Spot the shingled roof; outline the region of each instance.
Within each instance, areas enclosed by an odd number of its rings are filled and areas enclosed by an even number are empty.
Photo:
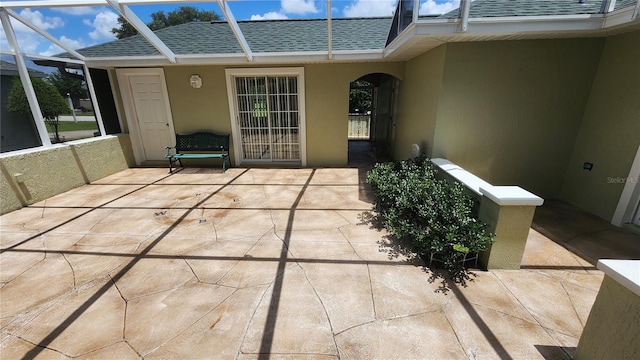
[[[289,19],[284,20],[239,21],[238,24],[245,37],[253,53],[281,53],[327,51],[327,19]],[[177,55],[221,54],[242,54],[243,52],[228,24],[224,20],[214,22],[195,22],[178,25],[155,31],[156,35]],[[332,19],[332,47],[333,51],[350,50],[383,50],[391,22],[391,17],[379,18]],[[155,56],[161,54],[140,35],[76,50],[87,57]]]

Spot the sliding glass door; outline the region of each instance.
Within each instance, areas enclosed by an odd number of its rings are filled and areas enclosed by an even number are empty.
[[[237,129],[241,143],[241,151],[242,161],[299,162],[301,158],[300,126],[298,80],[298,76],[234,76]]]

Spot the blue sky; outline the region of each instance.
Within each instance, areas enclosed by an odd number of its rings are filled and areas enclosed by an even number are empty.
[[[71,48],[76,49],[114,40],[111,29],[118,26],[118,13],[110,7],[78,7],[76,8],[48,8],[14,9],[14,11]],[[327,13],[326,0],[238,0],[228,2],[236,20],[286,19],[291,18],[325,18]],[[332,0],[332,18],[383,16],[391,16],[398,0]],[[22,51],[29,54],[50,55],[62,52],[60,48],[54,45],[49,41],[16,21],[12,21]],[[215,1],[203,3],[192,3],[186,2],[167,5],[131,5],[130,7],[145,23],[150,21],[150,13],[162,10],[166,13],[184,5],[192,6],[202,10],[212,10],[221,15],[221,12]],[[421,0],[420,14],[443,14],[459,6],[459,0]],[[0,38],[2,50],[8,49],[3,30]]]

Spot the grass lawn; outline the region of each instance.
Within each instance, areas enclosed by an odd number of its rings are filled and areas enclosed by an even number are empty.
[[[59,121],[58,131],[61,132],[65,131],[88,130],[97,130],[98,128],[96,123],[92,121],[80,121],[76,123],[72,121]],[[53,132],[53,131],[47,123],[47,128],[48,132]]]

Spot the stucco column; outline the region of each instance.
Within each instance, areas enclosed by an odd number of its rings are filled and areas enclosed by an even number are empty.
[[[480,254],[481,263],[486,265],[488,269],[519,269],[536,207],[543,204],[543,199],[517,186],[494,186],[485,188],[481,187],[480,191],[482,195],[479,212],[479,219],[489,225],[488,231],[496,234],[495,241],[488,250]]]
[[[603,281],[586,323],[577,348],[575,359],[640,359],[640,260],[598,260],[597,268],[605,272]]]

